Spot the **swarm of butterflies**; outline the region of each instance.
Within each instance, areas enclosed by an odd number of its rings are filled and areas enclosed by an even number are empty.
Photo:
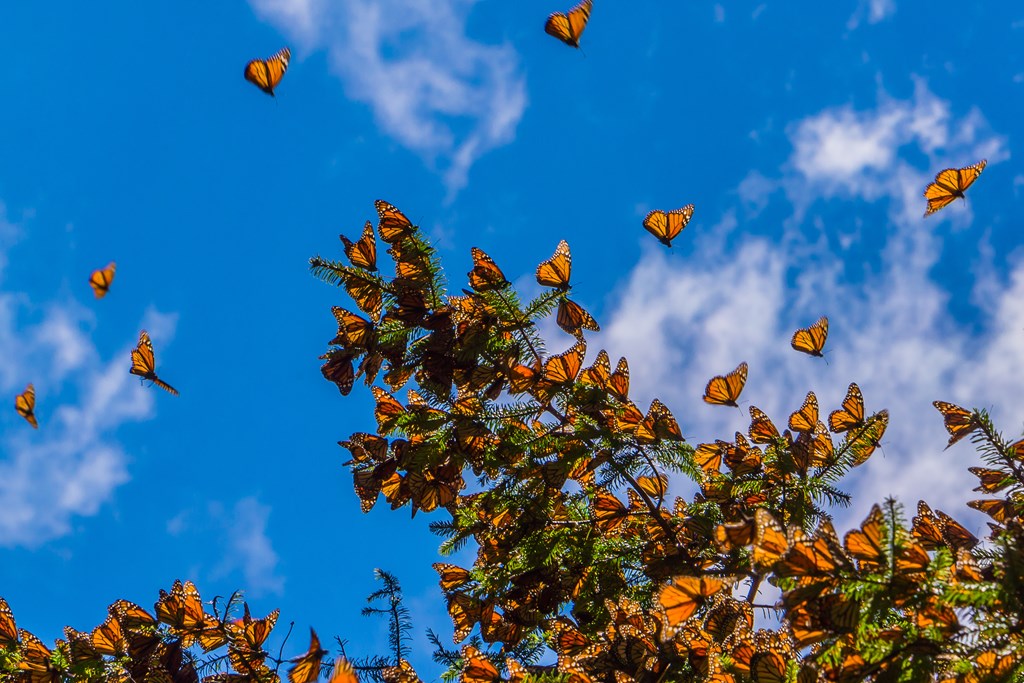
[[[825,415],[811,391],[781,429],[760,408],[749,406],[750,426],[732,439],[689,446],[671,409],[655,398],[645,412],[630,399],[629,363],[622,357],[615,365],[603,349],[587,367],[587,333],[601,329],[595,318],[572,298],[572,256],[564,240],[534,273],[544,291],[531,301],[521,301],[501,267],[483,249],[472,247],[467,289],[450,295],[433,250],[410,219],[393,204],[377,200],[378,225],[366,222],[358,242],[341,235],[346,262],[310,259],[314,274],[345,289],[357,309],[333,308],[338,329],[321,371],[346,396],[360,377],[373,391],[377,432],[357,432],[339,443],[349,452],[355,491],[364,512],[383,502],[415,513],[447,510],[445,547],[455,548],[472,539],[478,549],[473,567],[436,563],[457,643],[466,641],[451,672],[472,683],[495,683],[558,673],[574,681],[658,681],[684,670],[714,682],[900,679],[905,648],[937,651],[968,626],[959,609],[1001,566],[973,552],[980,540],[953,517],[921,501],[908,529],[895,502],[875,507],[861,526],[840,538],[822,506],[850,500],[836,485],[846,472],[866,462],[881,444],[890,417],[886,409],[869,413],[861,387],[851,382],[839,407]],[[1024,507],[1024,441],[1004,443],[983,414],[936,400],[952,445],[971,434],[989,444],[988,467],[971,467],[985,492],[1008,494],[970,503],[993,519],[993,538],[1024,533],[1019,517]],[[993,676],[1020,667],[1021,658],[985,640],[947,663]],[[749,374],[746,362],[708,381],[702,398],[707,404],[738,407]],[[789,338],[793,350],[824,359],[830,322],[823,316]],[[766,580],[783,592],[780,603],[764,606],[781,620],[780,628],[755,628],[754,599]],[[536,321],[549,314],[574,341],[568,350],[547,354]],[[700,489],[692,501],[668,497],[670,470],[685,471]],[[529,656],[539,630],[558,662],[542,666]],[[691,209],[648,217],[655,228],[687,221]],[[395,275],[385,275],[378,261],[377,236],[387,244]],[[971,612],[974,624],[998,622],[1001,606]],[[935,680],[956,681],[959,669],[938,667]],[[467,492],[466,468],[478,483]],[[403,401],[396,393],[414,380]],[[865,623],[865,614],[889,615]]]
[[[213,612],[207,611],[196,587],[190,582],[175,581],[169,592],[162,590],[152,612],[128,600],[118,600],[109,606],[106,620],[88,632],[65,626],[64,635],[52,650],[28,630],[17,628],[13,614],[6,601],[0,598],[0,680],[23,681],[27,683],[60,683],[64,681],[164,681],[176,683],[198,683],[200,673],[212,668],[220,670],[203,676],[205,683],[240,683],[244,681],[279,681],[278,670],[288,663],[288,683],[312,683],[319,680],[322,668],[331,667],[329,683],[359,683],[353,665],[341,656],[332,663],[322,661],[326,653],[312,628],[307,653],[289,661],[279,659],[265,650],[265,644],[277,621],[280,612],[276,609],[263,618],[252,618],[248,605],[235,594],[218,609],[218,599],[212,600]],[[198,663],[188,650],[196,645],[205,653],[224,652],[211,663]]]

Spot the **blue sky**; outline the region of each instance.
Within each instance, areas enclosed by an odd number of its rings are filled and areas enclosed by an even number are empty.
[[[964,510],[973,455],[965,443],[943,454],[945,436],[932,399],[988,408],[1011,435],[1024,421],[1024,259],[1018,245],[1024,193],[1019,120],[1024,107],[1024,11],[1010,3],[933,3],[926,13],[904,0],[848,0],[812,8],[787,2],[619,3],[597,0],[579,53],[543,34],[543,20],[559,3],[455,0],[258,0],[224,3],[188,1],[170,4],[23,3],[4,8],[0,30],[9,65],[0,117],[0,390],[11,397],[34,381],[41,429],[35,433],[11,410],[0,415],[0,588],[22,625],[51,641],[66,623],[83,630],[102,621],[107,603],[123,596],[148,606],[176,578],[194,579],[206,598],[244,588],[256,613],[282,607],[282,622],[349,639],[351,654],[369,654],[384,646],[383,630],[357,616],[379,566],[400,576],[419,629],[451,633],[430,563],[439,542],[425,529],[430,517],[380,509],[361,515],[337,440],[373,426],[372,401],[364,389],[344,399],[320,375],[318,358],[336,331],[329,308],[346,297],[307,274],[310,255],[340,256],[339,231],[356,237],[378,197],[393,202],[429,232],[457,281],[478,245],[531,292],[533,269],[564,237],[573,248],[575,295],[605,327],[590,346],[628,355],[638,404],[657,395],[671,407],[691,442],[726,437],[747,424],[742,414],[701,403],[703,383],[746,359],[751,369],[745,397],[781,421],[814,388],[824,406],[837,406],[850,380],[860,383],[871,409],[888,407],[893,421],[883,449],[849,483],[862,499],[839,520],[861,519],[871,503],[893,492],[910,505],[923,496],[981,532],[984,519]],[[968,197],[925,221],[920,193],[937,170],[986,157],[990,164]],[[177,400],[128,376],[128,353],[143,326],[152,333],[160,375],[182,391]],[[695,219],[668,253],[640,227],[645,212],[696,203]],[[242,79],[243,66],[288,44],[294,59],[273,100]],[[828,366],[788,350],[789,334],[825,314],[833,322]],[[118,274],[108,298],[95,302],[85,279],[112,259]],[[423,651],[412,659],[427,677],[435,673]],[[552,348],[571,342],[551,324]]]

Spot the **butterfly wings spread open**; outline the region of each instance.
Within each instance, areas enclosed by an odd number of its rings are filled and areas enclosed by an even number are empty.
[[[29,383],[24,392],[16,396],[15,401],[15,407],[17,412],[34,428],[38,428],[38,423],[34,414],[35,400],[35,393],[33,384]]]
[[[100,299],[104,297],[108,292],[115,275],[116,269],[116,263],[110,262],[105,268],[94,270],[90,276],[89,283],[94,292],[95,298]]]
[[[129,373],[140,376],[143,380],[149,380],[173,395],[177,396],[179,393],[176,389],[159,378],[155,371],[155,358],[152,343],[147,331],[141,330],[138,345],[131,353],[132,364]]]
[[[269,95],[274,96],[274,90],[280,82],[289,65],[291,53],[289,48],[285,47],[269,58],[252,60],[245,66],[244,77]]]
[[[926,217],[938,211],[951,203],[956,199],[965,197],[965,192],[978,178],[988,163],[985,159],[976,164],[962,168],[948,168],[941,171],[937,174],[934,181],[927,186],[923,195],[928,201],[927,207],[924,216]]]
[[[574,48],[579,48],[579,40],[588,22],[592,8],[592,0],[585,0],[574,7],[568,13],[557,12],[550,15],[545,24],[545,32]]]

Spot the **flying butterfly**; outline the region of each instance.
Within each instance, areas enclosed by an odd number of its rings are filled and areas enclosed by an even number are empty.
[[[556,12],[550,15],[545,24],[545,32],[572,47],[579,48],[579,40],[588,22],[592,8],[592,0],[584,0],[571,9],[568,13]]]
[[[823,316],[809,327],[798,329],[793,335],[791,341],[792,348],[815,357],[823,357],[822,350],[827,339],[828,333],[828,318]]]
[[[112,261],[104,268],[93,271],[90,276],[88,281],[93,290],[96,299],[101,299],[107,294],[116,272],[116,264]]]
[[[376,271],[376,241],[372,223],[367,220],[361,237],[357,242],[353,242],[344,235],[338,235],[343,244],[345,253],[352,265],[372,271]]]
[[[747,380],[748,368],[746,361],[738,365],[736,369],[724,376],[714,376],[707,384],[703,398],[705,402],[715,405],[723,405],[737,407],[737,400]]]
[[[938,211],[951,203],[958,198],[965,199],[965,192],[978,178],[987,164],[987,160],[982,160],[976,164],[962,168],[948,168],[941,171],[936,175],[935,180],[926,187],[923,196],[928,200],[926,211],[924,215],[926,217]]]
[[[152,343],[147,332],[142,329],[137,347],[131,351],[131,359],[132,365],[129,373],[140,376],[143,380],[150,380],[156,385],[164,389],[176,397],[179,393],[176,389],[159,378],[155,370],[155,358]]]
[[[660,210],[656,210],[649,212],[643,221],[643,226],[661,242],[668,247],[672,247],[671,242],[689,224],[694,212],[694,204],[689,204],[681,208],[667,212]]]
[[[290,669],[287,676],[290,683],[315,683],[319,678],[320,668],[322,657],[328,652],[322,648],[316,632],[311,628],[311,634],[310,645],[307,653],[294,660],[294,664]]]
[[[274,96],[274,90],[280,82],[288,67],[291,55],[289,47],[285,47],[267,59],[256,59],[249,62],[245,68],[244,75],[245,79],[251,82],[267,94]]]
[[[563,239],[558,245],[552,257],[538,265],[536,272],[536,278],[539,285],[565,290],[570,287],[571,263],[571,256],[568,243]]]
[[[15,408],[18,414],[22,416],[33,428],[38,428],[38,423],[34,413],[35,403],[35,393],[33,384],[29,383],[24,392],[16,396],[15,401]]]
[[[933,406],[942,414],[945,427],[950,435],[946,449],[950,447],[967,435],[974,431],[980,426],[971,413],[963,408],[954,404],[942,401],[934,401]]]

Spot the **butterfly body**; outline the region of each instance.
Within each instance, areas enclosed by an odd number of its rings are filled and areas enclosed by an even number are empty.
[[[270,96],[274,97],[274,90],[280,82],[289,65],[290,57],[290,49],[285,47],[269,58],[252,60],[245,66],[244,77]]]

